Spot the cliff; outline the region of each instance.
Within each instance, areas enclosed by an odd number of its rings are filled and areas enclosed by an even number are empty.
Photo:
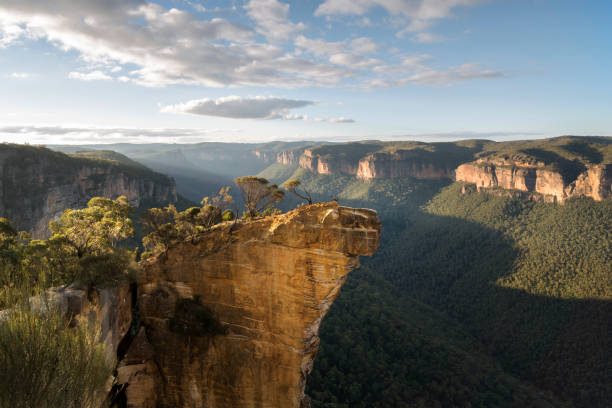
[[[318,331],[321,321],[329,309],[350,271],[358,266],[358,255],[372,255],[380,243],[380,223],[374,210],[340,207],[336,201],[301,207],[286,214],[246,223],[226,223],[190,242],[178,246],[144,263],[138,282],[138,305],[142,328],[130,346],[118,370],[118,381],[124,385],[127,407],[234,407],[289,408],[309,405],[304,393],[305,383],[319,345]]]
[[[427,179],[454,178],[454,165],[445,163],[443,160],[437,160],[429,158],[432,153],[419,149],[406,150],[398,149],[388,152],[373,153],[360,160],[358,166],[357,177],[364,179],[413,177]]]
[[[133,206],[138,207],[146,203],[153,203],[157,205],[176,202],[177,196],[174,181],[168,177],[154,172],[143,166],[126,164],[111,160],[70,156],[40,147],[22,146],[4,144],[0,146],[0,216],[8,218],[17,229],[30,231],[35,238],[41,238],[48,235],[48,223],[60,216],[66,208],[84,208],[91,197],[98,196],[116,198],[123,195],[127,197]]]
[[[456,180],[475,184],[478,189],[488,189],[496,187],[530,193],[529,198],[541,201],[563,203],[567,198],[585,196],[600,201],[612,195],[612,164],[584,164],[584,171],[580,172],[575,179],[569,180],[559,171],[549,169],[541,162],[532,163],[517,161],[480,159],[475,162],[460,165],[456,170]]]
[[[337,145],[321,146],[305,150],[299,159],[299,166],[318,174],[333,175],[353,175],[364,180],[377,179],[388,179],[410,177],[429,179],[454,178],[454,169],[467,158],[473,158],[472,150],[449,144],[427,145],[415,142],[394,144],[390,143],[379,142],[377,143],[353,143]],[[288,154],[279,154],[277,160],[281,163],[291,163],[296,160]],[[396,147],[406,145],[406,148]]]

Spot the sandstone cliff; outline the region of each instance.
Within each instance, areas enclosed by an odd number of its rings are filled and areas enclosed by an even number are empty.
[[[336,154],[318,155],[314,149],[306,149],[299,158],[299,166],[318,174],[331,175],[353,175],[362,179],[386,179],[406,177],[412,177],[428,179],[454,178],[454,170],[459,163],[453,156],[450,160],[442,155],[421,148],[411,149],[393,149],[386,151],[368,153],[366,147],[364,155],[348,155]],[[293,158],[288,154],[283,153],[278,155],[277,161],[284,164],[294,162]],[[337,149],[342,152],[341,146]]]
[[[375,153],[371,154],[360,160],[358,166],[357,177],[364,179],[412,177],[427,179],[454,178],[454,165],[445,163],[443,160],[437,160],[428,158],[429,152],[418,149],[405,150],[399,149],[394,151]]]
[[[569,181],[558,171],[547,169],[543,163],[511,162],[504,160],[494,160],[480,159],[475,162],[463,164],[456,169],[456,180],[476,184],[477,189],[487,189],[495,187],[531,193],[529,198],[548,202],[562,202],[569,198],[583,196],[590,197],[599,201],[612,195],[612,164],[589,164],[585,165],[586,170],[580,173],[575,180]]]
[[[48,234],[48,223],[60,216],[66,208],[84,208],[91,197],[98,196],[115,198],[125,195],[133,206],[138,207],[148,202],[157,205],[176,202],[177,196],[175,185],[172,179],[144,168],[129,166],[106,160],[97,160],[70,156],[39,147],[8,145],[0,145],[0,217],[8,218],[17,229],[30,231],[35,238],[42,238]]]
[[[358,267],[358,255],[372,255],[379,245],[380,223],[374,210],[343,208],[334,202],[301,207],[286,214],[248,223],[224,224],[191,242],[187,242],[145,262],[138,283],[138,305],[143,327],[132,343],[119,369],[119,382],[123,383],[128,407],[288,408],[308,405],[304,392],[306,377],[311,369],[319,344],[318,331],[320,323],[338,294],[349,271]]]

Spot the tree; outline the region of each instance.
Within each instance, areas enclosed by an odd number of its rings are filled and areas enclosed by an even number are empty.
[[[132,210],[126,197],[122,196],[116,200],[100,197],[94,197],[88,203],[87,208],[80,210],[67,209],[57,222],[51,222],[49,226],[54,239],[62,240],[76,251],[78,258],[93,254],[100,255],[106,253],[115,246],[118,241],[131,237],[134,233],[133,225],[129,216]]]
[[[202,207],[192,207],[180,212],[172,205],[162,208],[153,208],[146,211],[141,219],[148,235],[143,238],[143,244],[147,250],[146,256],[156,253],[164,252],[171,246],[188,239],[192,239],[198,234],[206,231],[216,224],[224,220],[233,218],[233,213],[227,209],[233,202],[233,198],[230,194],[230,187],[223,187],[218,194],[211,197],[204,197],[201,202]]]
[[[302,187],[300,192],[298,189],[301,185],[301,181],[294,179],[285,182],[284,185],[285,189],[296,195],[298,197],[308,202],[308,204],[312,204],[313,202],[312,198],[310,194],[307,190]]]
[[[44,245],[47,259],[50,265],[57,267],[56,272],[66,284],[76,280],[82,280],[86,283],[101,283],[105,281],[115,281],[132,270],[131,265],[135,254],[123,248],[116,248],[117,243],[134,235],[134,229],[130,216],[132,209],[126,197],[122,196],[115,200],[101,197],[92,198],[85,209],[77,210],[70,209],[66,210],[57,222],[50,222],[49,227],[54,236],[42,243],[38,242],[37,246]]]
[[[246,176],[235,179],[235,183],[238,187],[244,204],[247,209],[247,215],[251,218],[257,217],[261,212],[271,208],[284,198],[284,192],[278,188],[277,184],[270,184],[267,179],[255,176]]]

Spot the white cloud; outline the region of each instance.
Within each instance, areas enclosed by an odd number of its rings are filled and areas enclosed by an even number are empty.
[[[377,7],[382,7],[392,14],[401,14],[411,18],[423,20],[444,18],[450,16],[452,9],[461,6],[472,6],[482,2],[484,0],[326,0],[315,10],[315,15],[327,15],[342,14],[363,15],[371,9]]]
[[[321,39],[311,39],[306,37],[302,35],[300,35],[295,39],[294,44],[295,46],[304,50],[316,56],[322,56],[331,54],[336,53],[340,53],[345,50],[346,46],[345,42],[329,42],[325,40]]]
[[[362,54],[367,54],[375,52],[378,48],[377,44],[369,38],[365,37],[362,37],[351,40],[350,45],[351,49],[357,53]]]
[[[71,72],[68,74],[68,78],[73,79],[84,81],[107,80],[112,80],[113,78],[99,70],[86,73],[78,72]]]
[[[201,15],[173,8],[169,9],[146,0],[73,0],[52,1],[32,0],[0,0],[0,47],[24,40],[43,40],[60,49],[77,53],[85,66],[67,74],[70,78],[82,80],[115,80],[145,86],[163,86],[180,84],[216,87],[265,86],[286,88],[312,86],[328,87],[349,86],[367,86],[409,83],[405,78],[413,75],[458,77],[451,69],[428,67],[421,61],[418,73],[415,68],[381,61],[370,56],[379,50],[379,45],[367,37],[331,41],[321,38],[312,39],[299,34],[306,26],[290,21],[290,6],[277,0],[251,0],[243,7],[255,24],[250,27],[218,17],[206,19]],[[345,13],[364,13],[376,6],[384,7],[392,13],[405,13],[411,18],[416,30],[436,16],[447,15],[455,6],[473,4],[475,0],[346,0],[326,0],[317,10],[318,14],[332,12],[337,5],[346,5]],[[287,45],[277,43],[295,37],[293,54],[286,49]],[[440,9],[436,12],[429,10],[437,4]],[[182,0],[193,5],[201,2]]]
[[[239,129],[200,129],[178,128],[107,128],[83,126],[45,126],[19,125],[17,126],[6,126],[0,127],[0,134],[4,135],[4,139],[20,143],[26,142],[31,143],[41,143],[98,144],[105,144],[118,142],[127,143],[142,143],[163,142],[186,143],[199,142],[205,140],[213,140],[222,141],[227,140],[227,135],[234,137],[243,131]]]
[[[289,113],[294,109],[314,105],[315,101],[288,99],[284,98],[260,96],[249,97],[231,96],[214,99],[204,99],[192,100],[184,103],[172,105],[162,106],[160,111],[166,113],[191,114],[195,115],[212,116],[239,119],[259,119],[268,120],[272,119],[308,121],[334,123],[354,123],[354,120],[342,117],[338,118],[312,118],[307,115]]]
[[[445,38],[444,37],[439,35],[426,32],[421,32],[423,33],[418,33],[412,40],[412,41],[420,43],[432,43],[441,42],[445,40]]]
[[[405,28],[396,33],[396,37],[400,38],[404,37],[407,33],[422,32],[430,27],[434,21],[444,18],[448,18],[452,16],[452,10],[458,7],[467,7],[476,5],[482,3],[487,0],[325,0],[315,11],[315,16],[346,15],[363,15],[375,8],[382,8],[392,15],[404,18],[408,20]],[[416,42],[434,42],[432,41],[427,41],[427,37],[423,37],[424,41],[420,41],[417,35]]]
[[[169,105],[162,107],[161,111],[167,113],[184,113],[198,115],[213,116],[242,119],[279,119],[284,117],[292,109],[313,105],[313,101],[287,99],[283,98],[260,96],[251,97],[229,96],[216,99],[204,99],[192,100],[185,103],[173,105]]]
[[[27,79],[32,77],[32,74],[23,72],[15,72],[8,75],[10,78],[17,79]]]
[[[135,65],[129,76],[134,83],[147,86],[163,86],[173,84],[195,84],[209,86],[279,86],[286,87],[339,84],[347,72],[329,64],[293,58],[285,65],[286,56],[280,47],[255,41],[255,32],[252,28],[220,18],[202,19],[188,12],[176,9],[167,9],[159,5],[142,0],[65,0],[60,2],[33,0],[1,0],[0,5],[1,45],[10,44],[22,38],[43,39],[65,51],[77,51],[85,62],[116,66]],[[248,4],[251,15],[258,22],[257,30],[268,30],[267,34],[276,38],[284,37],[304,27],[286,20],[288,5],[272,1],[256,0]],[[305,70],[292,69],[296,65],[304,66]]]
[[[339,53],[330,56],[329,61],[334,64],[349,67],[360,69],[366,69],[379,64],[382,64],[382,61],[372,58],[368,58],[353,54]]]
[[[302,23],[293,23],[288,19],[290,4],[285,4],[275,0],[250,0],[244,7],[250,17],[256,22],[259,32],[271,41],[285,41],[296,33],[305,29],[307,27]]]

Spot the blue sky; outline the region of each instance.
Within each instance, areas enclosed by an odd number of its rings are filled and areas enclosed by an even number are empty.
[[[139,0],[0,0],[0,141],[46,143],[172,142],[224,141],[401,139],[444,140],[478,137],[502,140],[564,135],[612,135],[612,1],[518,0],[276,0],[212,1],[183,0],[151,1]]]

